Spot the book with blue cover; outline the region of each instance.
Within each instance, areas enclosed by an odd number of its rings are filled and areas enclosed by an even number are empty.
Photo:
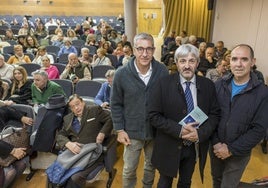
[[[183,126],[189,123],[196,122],[198,122],[198,125],[196,125],[196,128],[200,128],[198,127],[201,126],[208,118],[208,116],[197,106],[178,123]]]

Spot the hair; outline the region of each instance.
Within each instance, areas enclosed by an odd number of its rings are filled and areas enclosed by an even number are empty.
[[[48,59],[50,63],[50,60],[48,56],[46,55],[45,55],[41,57],[42,62],[44,58],[45,59]]]
[[[22,81],[23,85],[25,84],[28,78],[27,72],[25,68],[21,66],[18,66],[14,68],[13,71],[13,82],[11,90],[11,95],[13,95],[15,91],[16,87],[17,86],[19,85],[19,81],[15,79],[17,78],[14,77],[14,74],[16,70],[20,72],[21,73],[23,77]]]
[[[216,67],[217,67],[222,64],[222,61],[226,61],[222,58],[218,59],[218,60],[215,66]]]
[[[96,51],[99,52],[103,55],[105,56],[107,54],[107,50],[103,48],[100,48]]]
[[[231,54],[231,50],[228,50],[224,53],[223,58],[225,60],[226,60],[226,56],[227,56]]]
[[[250,51],[250,56],[252,60],[254,57],[254,52],[251,46],[247,44],[238,44],[240,45],[236,45],[232,50],[232,51],[236,49],[236,48],[243,47],[247,47]]]
[[[81,49],[81,54],[85,51],[89,53],[90,52],[88,48],[84,47],[82,48]]]
[[[111,69],[109,70],[105,73],[105,77],[108,78],[110,78],[114,76],[115,72],[115,70]]]
[[[27,35],[24,40],[24,46],[27,47],[31,48],[32,47],[38,47],[39,45],[39,44],[35,36],[29,35]],[[30,45],[28,41],[28,38],[31,38],[33,41],[33,46]]]
[[[190,44],[184,44],[182,45],[178,48],[177,49],[175,52],[174,59],[176,63],[178,60],[178,58],[188,56],[190,54],[194,56],[196,59],[198,63],[200,61],[199,54],[199,50],[194,46]]]
[[[139,39],[140,40],[147,40],[151,42],[152,43],[152,47],[154,47],[154,38],[152,37],[153,36],[147,33],[139,33],[141,34],[137,34],[134,38],[133,43],[134,41],[134,45],[135,47]]]
[[[19,49],[23,49],[22,45],[18,44],[19,45],[14,45],[14,51],[18,50]]]
[[[37,71],[32,72],[32,76],[39,75],[47,80],[48,80],[48,73],[46,71],[42,70],[35,70]]]
[[[69,103],[75,99],[77,99],[81,101],[82,102],[84,102],[83,98],[77,94],[75,94],[71,95],[68,99],[67,104],[69,107]]]

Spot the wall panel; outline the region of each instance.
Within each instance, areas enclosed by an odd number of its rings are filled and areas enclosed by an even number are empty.
[[[69,16],[116,16],[121,13],[123,15],[124,7],[124,0],[77,0],[38,0],[41,3],[37,3],[37,0],[5,0],[1,0],[0,3],[1,10],[0,15],[53,15],[60,16],[64,15]],[[48,2],[53,1],[52,5]]]

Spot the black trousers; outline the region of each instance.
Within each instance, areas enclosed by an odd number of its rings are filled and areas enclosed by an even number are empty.
[[[179,179],[177,185],[178,188],[190,188],[191,186],[191,181],[193,173],[195,168],[196,160],[196,153],[194,144],[193,144],[189,146],[183,146],[181,154],[178,158],[180,161],[178,172],[179,172]],[[158,183],[157,188],[170,188],[172,187],[173,177],[167,176],[163,174],[160,171],[160,178]]]

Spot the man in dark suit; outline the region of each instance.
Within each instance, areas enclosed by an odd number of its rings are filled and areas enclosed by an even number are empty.
[[[61,149],[68,149],[75,154],[80,154],[83,144],[94,143],[102,143],[105,137],[110,136],[112,129],[112,120],[109,111],[103,109],[99,106],[94,106],[90,107],[86,105],[82,98],[76,94],[69,97],[68,105],[72,112],[64,117],[63,127],[61,131],[59,131],[56,137],[57,142]],[[64,187],[68,188],[79,188],[85,186],[87,175],[93,170],[92,166],[88,166],[83,170],[78,172],[71,176]],[[94,164],[102,163],[103,162],[100,157]]]
[[[156,129],[156,134],[152,159],[152,164],[157,168],[160,173],[160,178],[158,184],[158,188],[171,188],[173,179],[179,171],[179,179],[177,187],[184,188],[190,188],[192,175],[194,171],[196,160],[199,156],[200,173],[203,181],[203,173],[206,160],[210,137],[216,128],[219,120],[220,109],[217,101],[215,88],[213,82],[203,77],[198,76],[195,74],[199,61],[199,53],[197,48],[190,44],[184,44],[177,49],[174,57],[178,71],[178,73],[170,75],[161,79],[154,89],[152,99],[149,103],[149,116],[151,123]],[[182,126],[179,122],[190,112],[188,100],[185,91],[187,87],[191,90],[192,107],[198,106],[209,118],[198,128],[194,128],[199,122],[188,123]],[[188,82],[190,87],[186,86]]]

